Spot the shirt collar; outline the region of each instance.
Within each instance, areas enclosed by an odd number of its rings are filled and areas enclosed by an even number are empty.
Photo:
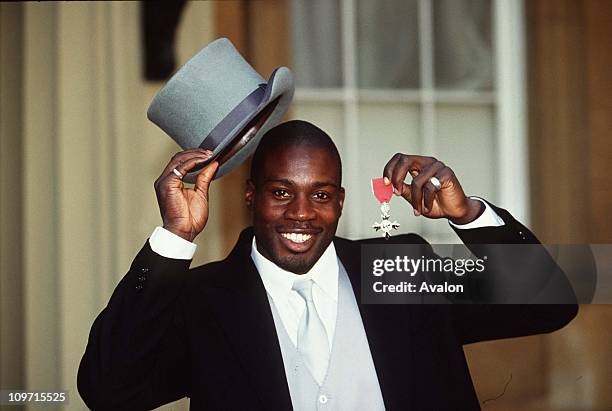
[[[258,251],[255,238],[253,236],[251,252],[251,257],[261,277],[266,290],[273,300],[278,301],[282,298],[286,299],[291,292],[293,285],[296,280],[302,280],[311,279],[328,297],[337,303],[338,287],[338,274],[339,268],[337,254],[332,241],[323,254],[314,265],[307,273],[300,275],[292,273],[281,268],[265,257]]]

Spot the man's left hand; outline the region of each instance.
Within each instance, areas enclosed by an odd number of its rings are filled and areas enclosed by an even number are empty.
[[[426,217],[435,219],[442,218],[447,218],[457,225],[466,224],[476,219],[484,210],[484,206],[480,201],[467,198],[457,178],[452,170],[436,158],[398,153],[388,161],[382,173],[386,184],[392,184],[394,193],[403,197],[413,206],[415,216],[422,215]],[[412,181],[409,185],[404,182],[409,172],[412,177]],[[440,183],[439,189],[431,182],[434,176]]]

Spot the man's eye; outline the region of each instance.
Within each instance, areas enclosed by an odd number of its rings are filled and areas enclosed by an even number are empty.
[[[278,190],[274,190],[273,193],[275,197],[280,198],[287,198],[290,196],[288,192],[286,190],[280,189]]]
[[[327,193],[323,192],[318,192],[313,196],[318,200],[326,200],[330,198],[330,197]]]

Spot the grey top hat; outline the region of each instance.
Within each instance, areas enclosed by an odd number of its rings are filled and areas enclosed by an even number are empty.
[[[264,133],[269,129],[278,124],[288,108],[294,92],[294,82],[292,72],[286,67],[275,68],[267,83],[239,53],[231,42],[225,38],[219,38],[206,46],[177,71],[157,94],[148,109],[147,114],[148,118],[162,129],[184,149],[201,147],[213,151],[212,161],[225,151],[229,144],[238,138],[249,124],[270,105],[271,112],[259,129],[245,144],[219,167],[215,178],[219,178],[240,164],[253,153]],[[184,181],[194,182],[198,171],[194,171],[184,176]]]

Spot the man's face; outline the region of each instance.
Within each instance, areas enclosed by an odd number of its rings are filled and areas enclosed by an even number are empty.
[[[276,149],[268,153],[263,162],[263,170],[260,170],[256,181],[248,181],[246,193],[247,206],[253,211],[253,223],[258,249],[261,254],[285,270],[299,274],[306,273],[321,256],[332,240],[341,214],[344,198],[344,190],[340,185],[337,159],[326,150],[304,146],[296,145]]]

